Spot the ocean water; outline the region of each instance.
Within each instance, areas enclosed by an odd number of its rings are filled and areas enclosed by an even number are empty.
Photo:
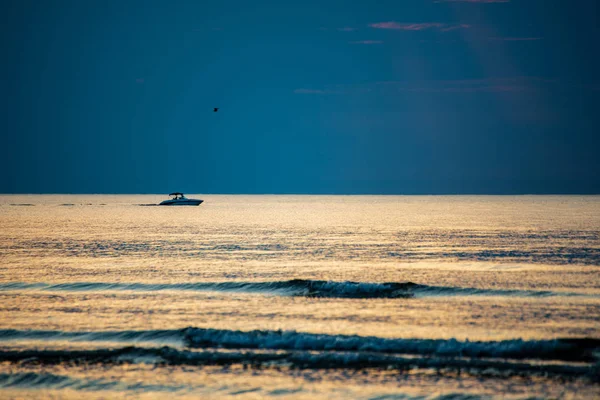
[[[154,207],[164,196],[0,195],[0,398],[264,398],[457,399],[517,398],[600,398],[600,196],[243,196],[189,195],[206,200],[200,207]]]

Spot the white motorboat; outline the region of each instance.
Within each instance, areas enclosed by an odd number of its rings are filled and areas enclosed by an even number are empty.
[[[165,206],[197,206],[204,202],[203,200],[197,199],[190,199],[186,198],[184,194],[179,192],[169,193],[170,199],[163,201],[158,205]]]

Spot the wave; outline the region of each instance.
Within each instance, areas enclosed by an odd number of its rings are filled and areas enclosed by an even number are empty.
[[[303,392],[304,388],[292,388],[286,387],[275,389],[270,388],[241,386],[229,383],[225,385],[208,386],[203,382],[193,383],[185,385],[147,383],[140,381],[133,383],[122,381],[103,379],[84,379],[50,373],[16,372],[12,373],[0,373],[0,389],[53,390],[62,390],[67,389],[85,392],[107,391],[120,392],[122,397],[123,392],[131,392],[136,399],[141,394],[160,392],[162,398],[168,393],[179,394],[183,392],[188,395],[200,398],[208,396],[212,398],[215,394],[221,397],[237,396],[249,393],[258,398],[279,397],[283,395],[292,395],[299,392]],[[390,396],[380,396],[376,399],[429,400],[477,400],[490,399],[485,395],[481,396],[470,393],[449,392],[444,394],[435,393],[427,396],[396,393]],[[46,391],[45,396],[50,397]]]
[[[175,386],[138,383],[130,384],[122,382],[99,379],[79,379],[63,375],[59,375],[48,373],[21,372],[19,373],[0,373],[0,388],[51,389],[68,389],[86,391],[103,391],[107,390],[116,391],[128,391],[175,392],[186,388],[186,386]]]
[[[353,298],[405,298],[414,296],[410,289],[419,285],[410,282],[404,283],[375,283],[341,282],[310,280],[295,279],[286,281],[258,282],[209,282],[166,284],[84,282],[55,284],[41,283],[25,283],[17,282],[0,284],[0,291],[25,290],[60,291],[162,291],[168,290],[183,291],[205,291],[258,293],[274,295],[316,297]]]
[[[506,360],[466,359],[465,358],[403,357],[396,355],[369,353],[353,353],[296,351],[292,352],[222,351],[200,351],[180,350],[169,347],[153,348],[125,347],[116,349],[76,350],[44,350],[0,351],[0,361],[23,364],[32,363],[36,365],[54,365],[66,363],[122,364],[127,363],[138,363],[162,365],[196,366],[215,365],[225,366],[236,364],[248,365],[260,368],[269,367],[286,367],[294,369],[369,369],[373,368],[404,371],[415,369],[434,369],[440,372],[448,371],[459,372],[464,369],[471,374],[489,376],[508,376],[516,374],[524,376],[535,376],[587,377],[594,381],[599,381],[598,372],[594,366],[559,364],[535,364],[523,362],[511,362]]]
[[[143,343],[166,345],[184,346],[186,342],[184,330],[153,330],[137,331],[133,330],[115,331],[70,331],[48,330],[30,330],[0,329],[0,341],[42,341],[77,342],[105,342],[128,343],[134,344]]]
[[[548,340],[523,340],[519,339],[498,341],[461,341],[454,339],[402,339],[360,336],[354,335],[334,335],[275,330],[263,330],[245,331],[188,327],[176,330],[116,331],[64,331],[0,329],[0,341],[38,340],[42,341],[113,342],[133,344],[149,343],[162,345],[166,344],[197,349],[205,348],[220,348],[234,350],[250,349],[255,350],[338,352],[351,352],[397,354],[408,354],[431,357],[454,357],[552,360],[578,362],[596,362],[600,353],[600,339],[584,338],[563,338]]]
[[[491,358],[536,359],[574,361],[592,361],[597,360],[595,352],[600,350],[600,339],[563,339],[526,341],[522,339],[484,342],[460,341],[453,339],[392,339],[376,337],[367,337],[352,335],[337,335],[315,334],[292,331],[271,331],[267,330],[241,331],[194,328],[186,328],[185,333],[186,344],[193,348],[218,347],[235,349],[244,348],[281,350],[344,351],[411,354],[431,356]]]
[[[140,291],[144,292],[165,291],[204,291],[254,293],[272,295],[332,298],[352,298],[361,299],[384,298],[403,298],[437,296],[502,296],[525,297],[570,297],[574,296],[593,297],[599,296],[569,292],[500,289],[488,289],[434,286],[424,285],[411,282],[394,282],[378,283],[343,281],[331,281],[296,279],[284,281],[256,282],[206,282],[163,284],[143,283],[108,283],[98,282],[48,283],[32,283],[16,282],[0,283],[0,291],[21,291],[25,290],[81,292],[94,291]]]

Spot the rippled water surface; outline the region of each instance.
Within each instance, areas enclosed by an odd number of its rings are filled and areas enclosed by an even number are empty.
[[[0,397],[81,398],[131,397],[362,398],[591,398],[600,396],[600,196],[189,196],[206,200],[200,207],[154,207],[162,195],[127,196],[7,195],[0,199]]]

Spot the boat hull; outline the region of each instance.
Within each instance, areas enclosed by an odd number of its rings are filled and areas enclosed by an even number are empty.
[[[165,200],[158,205],[163,206],[197,206],[204,202],[202,201],[204,200],[189,199],[186,199],[182,200]]]

